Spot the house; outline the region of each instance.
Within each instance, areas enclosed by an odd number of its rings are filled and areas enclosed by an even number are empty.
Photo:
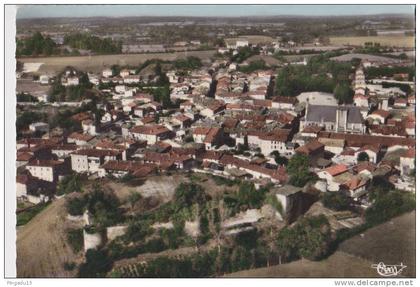
[[[300,154],[306,155],[309,159],[311,165],[316,165],[316,163],[318,159],[323,157],[324,155],[325,148],[324,144],[321,143],[317,140],[315,139],[310,141],[304,145],[299,147],[295,149],[295,153]]]
[[[183,114],[178,114],[180,115],[177,115],[172,119],[174,123],[179,124],[182,129],[188,128],[191,124],[192,122],[191,118]]]
[[[278,96],[272,99],[272,108],[278,109],[293,110],[295,105],[298,103],[296,97],[284,97]]]
[[[120,76],[123,78],[128,77],[130,75],[130,71],[127,69],[122,69],[120,72]]]
[[[123,158],[120,151],[113,150],[93,149],[83,149],[75,151],[71,155],[71,169],[79,173],[97,173],[101,165],[105,162],[111,160],[115,160]]]
[[[37,122],[29,125],[29,130],[33,132],[48,132],[49,130],[49,124],[47,123],[41,122]]]
[[[288,185],[283,185],[285,186],[274,188],[273,192],[276,198],[282,207],[282,216],[286,221],[291,222],[293,218],[297,218],[303,211],[303,196],[302,189],[294,186]]]
[[[386,123],[388,119],[391,115],[390,112],[383,110],[377,110],[371,113],[371,114],[367,116],[367,118],[372,120],[375,123],[386,124]]]
[[[70,77],[64,78],[64,82],[62,78],[62,85],[65,86],[75,86],[79,85],[79,78],[76,76],[72,76]]]
[[[340,154],[333,157],[332,160],[334,163],[350,165],[352,164],[356,164],[357,162],[357,158],[353,155],[355,154],[355,150],[351,148],[347,147],[348,148],[344,148],[344,149]]]
[[[112,77],[113,75],[113,70],[111,68],[107,68],[102,71],[102,76],[106,78]]]
[[[129,84],[138,83],[140,82],[140,78],[139,75],[127,75],[129,76],[125,76],[123,81],[125,84]]]
[[[59,176],[64,174],[66,170],[65,169],[65,165],[62,161],[50,160],[41,160],[35,159],[37,160],[33,160],[26,165],[26,169],[31,173],[31,175],[39,179],[44,180],[50,182],[58,182]]]
[[[226,105],[222,103],[218,102],[213,102],[215,103],[210,104],[202,110],[200,112],[201,115],[205,117],[213,117],[218,113],[222,111],[226,108]]]
[[[74,132],[68,136],[67,141],[69,143],[75,143],[75,144],[80,146],[82,145],[86,145],[93,141],[95,137],[91,135],[78,133],[79,132]]]
[[[171,137],[171,131],[164,126],[155,124],[152,124],[148,125],[136,126],[130,129],[129,134],[131,137],[137,140],[143,140],[147,141],[147,144],[150,145],[154,144],[157,142]]]
[[[48,85],[49,83],[50,77],[47,75],[40,75],[39,80],[40,84],[43,85]]]
[[[131,161],[125,161],[109,160],[98,169],[98,174],[100,177],[104,177],[108,175],[111,175],[117,178],[120,178],[129,173],[135,177],[141,178],[150,175],[155,174],[157,169],[156,165]]]
[[[323,138],[319,137],[317,140],[322,144],[324,144],[325,147],[325,151],[331,152],[333,154],[337,155],[341,153],[344,149],[345,145],[345,141],[342,139],[337,139]]]
[[[280,166],[276,169],[268,168],[260,164],[237,158],[231,155],[226,155],[225,153],[219,161],[220,164],[224,166],[225,171],[232,169],[237,169],[241,171],[244,171],[255,179],[267,179],[274,183],[281,183],[281,184],[286,182],[288,178],[285,167]]]
[[[26,165],[27,163],[36,158],[33,153],[27,152],[17,152],[16,162],[16,166],[18,169],[18,167]]]
[[[173,152],[162,153],[154,152],[146,152],[142,160],[147,163],[152,163],[156,164],[160,168],[166,170],[170,169],[172,167],[179,169],[183,169],[188,170],[193,167],[194,161],[191,155],[187,154],[180,154]]]
[[[59,159],[64,159],[69,157],[71,153],[72,153],[78,149],[78,146],[75,144],[67,144],[61,143],[63,144],[58,144],[51,146],[51,153],[57,157]]]
[[[209,150],[220,144],[223,137],[224,133],[223,129],[218,127],[197,127],[199,128],[195,128],[193,132],[193,136],[194,142],[199,143],[204,143],[206,148],[204,149]]]
[[[381,145],[379,144],[375,145],[366,145],[355,151],[355,153],[354,154],[356,161],[361,153],[365,153],[368,155],[369,159],[369,161],[373,163],[377,163],[378,161],[378,156],[381,149]]]
[[[407,99],[403,98],[396,98],[394,101],[394,107],[403,108],[407,107],[408,102]]]
[[[360,175],[371,179],[373,178],[373,174],[377,168],[376,164],[373,163],[369,161],[364,161],[362,162],[361,162],[352,167],[353,172],[357,175]]]
[[[16,197],[19,198],[26,197],[29,192],[31,191],[35,191],[38,187],[36,180],[37,179],[30,174],[19,174],[17,175],[16,176]]]
[[[307,125],[308,126],[314,125],[324,127],[326,131],[330,131],[350,133],[357,133],[361,134],[365,133],[365,127],[362,115],[359,107],[351,106],[329,106],[313,105],[307,104],[306,109],[305,116],[301,119],[300,124],[300,131],[304,129]]]
[[[369,192],[367,188],[370,181],[370,179],[363,176],[353,176],[353,177],[341,185],[340,188],[346,192],[350,197],[357,200],[359,198]]]
[[[290,139],[291,131],[290,129],[276,129],[272,131],[267,133],[260,133],[258,137],[258,145],[261,150],[261,153],[266,156],[270,155],[274,151],[278,151],[282,155],[290,156],[294,153],[294,149],[289,147],[287,144],[288,140]]]
[[[329,167],[318,172],[317,173],[318,177],[326,182],[328,192],[329,191],[339,191],[340,189],[340,185],[342,180],[337,177],[345,173],[348,173],[348,169],[347,165],[343,164],[338,164]]]
[[[413,96],[409,96],[407,100],[409,105],[415,105],[416,101],[414,94]]]
[[[25,172],[16,176],[16,195],[18,199],[22,199],[34,204],[38,204],[47,201],[54,191],[55,192],[56,187],[55,183],[50,182],[38,179],[34,177],[29,173]]]
[[[93,120],[89,119],[82,121],[81,125],[82,125],[83,132],[92,136],[96,136],[97,134],[97,127]]]
[[[404,176],[410,175],[415,168],[415,154],[416,156],[415,148],[409,148],[400,158],[400,166],[399,166],[401,174]]]

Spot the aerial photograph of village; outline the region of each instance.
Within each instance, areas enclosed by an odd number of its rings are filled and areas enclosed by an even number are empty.
[[[16,75],[16,160],[14,164],[16,195],[16,258],[16,277],[21,278],[244,278],[248,277],[293,278],[416,278],[415,149],[415,5],[239,5],[21,5],[17,6],[15,39]]]

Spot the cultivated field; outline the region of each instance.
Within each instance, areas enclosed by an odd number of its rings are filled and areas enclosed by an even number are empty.
[[[413,48],[415,45],[415,36],[394,35],[392,36],[372,36],[350,37],[331,37],[329,42],[333,45],[352,45],[363,46],[367,42],[371,42],[378,43],[382,46],[400,47]]]
[[[55,73],[61,71],[67,66],[71,66],[85,71],[96,72],[100,72],[105,67],[109,67],[115,64],[120,65],[130,65],[135,66],[151,59],[158,59],[172,61],[181,58],[185,58],[189,56],[194,56],[202,59],[203,60],[208,59],[216,53],[213,49],[208,51],[189,51],[185,52],[163,53],[128,54],[110,55],[83,56],[59,57],[47,57],[25,58],[19,58],[18,60],[24,63],[42,63],[38,71],[40,73]]]

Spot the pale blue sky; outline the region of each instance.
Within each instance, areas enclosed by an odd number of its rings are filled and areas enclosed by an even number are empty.
[[[17,14],[17,18],[33,18],[56,17],[81,17],[104,16],[116,17],[131,16],[220,16],[224,17],[233,16],[264,16],[287,15],[311,15],[315,16],[328,15],[361,15],[380,14],[401,13],[414,15],[415,5],[20,5]]]

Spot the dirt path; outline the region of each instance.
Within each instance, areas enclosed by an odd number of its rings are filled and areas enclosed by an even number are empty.
[[[28,223],[17,230],[17,277],[74,277],[76,271],[65,271],[63,266],[64,262],[79,262],[81,258],[74,254],[66,242],[65,229],[69,223],[65,221],[66,212],[65,211],[65,198],[62,198],[52,203]]]

